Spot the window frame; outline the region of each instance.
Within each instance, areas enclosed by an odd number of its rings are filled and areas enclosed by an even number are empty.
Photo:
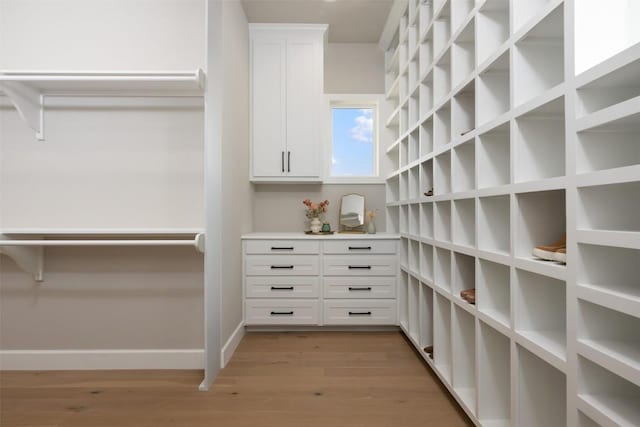
[[[380,96],[384,96],[377,94],[373,95],[353,94],[334,94],[325,96],[326,124],[325,129],[327,134],[324,138],[326,142],[324,176],[323,182],[329,184],[384,184],[386,180],[382,176],[381,159],[382,155],[381,150]],[[374,126],[373,131],[373,149],[374,175],[370,176],[332,176],[333,136],[333,108],[357,109],[362,108],[368,108],[373,109]]]

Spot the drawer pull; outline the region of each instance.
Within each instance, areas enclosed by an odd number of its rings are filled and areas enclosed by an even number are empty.
[[[287,269],[291,270],[295,268],[294,267],[293,265],[283,266],[273,265],[272,264],[271,269]]]
[[[370,291],[373,289],[370,287],[349,287],[348,290],[351,291]]]
[[[293,291],[294,289],[294,287],[292,286],[287,287],[283,286],[271,286],[271,290],[282,290]]]
[[[284,311],[280,312],[276,311],[272,311],[270,312],[271,316],[289,316],[294,314],[294,311]]]
[[[370,250],[373,248],[370,246],[349,246],[348,249],[351,250]]]
[[[354,312],[350,311],[348,312],[349,316],[371,316],[372,314],[372,312],[371,311],[363,312]]]
[[[271,250],[282,250],[293,251],[294,249],[294,247],[271,247]]]
[[[354,266],[350,265],[349,264],[348,269],[364,269],[371,270],[372,267],[370,265],[368,266]]]

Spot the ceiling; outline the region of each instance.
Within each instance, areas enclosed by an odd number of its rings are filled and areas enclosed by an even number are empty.
[[[316,23],[329,24],[329,42],[336,43],[377,43],[380,39],[386,20],[394,0],[336,0],[332,2],[323,0],[242,0],[242,4],[249,23]]]

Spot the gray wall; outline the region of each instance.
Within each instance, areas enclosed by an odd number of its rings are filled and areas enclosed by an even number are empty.
[[[384,93],[384,53],[376,43],[329,43],[325,52],[324,85],[325,93]]]
[[[222,279],[222,320],[221,341],[223,345],[242,320],[242,255],[240,235],[251,231],[253,190],[248,178],[249,174],[249,38],[247,22],[244,12],[239,2],[223,2],[223,78],[224,82],[223,129],[223,177],[222,186],[223,228]]]

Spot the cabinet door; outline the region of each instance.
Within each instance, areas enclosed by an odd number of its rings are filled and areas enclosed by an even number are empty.
[[[321,169],[320,156],[321,157],[319,128],[320,116],[320,105],[323,90],[321,76],[323,64],[320,44],[315,40],[288,40],[287,45],[287,124],[286,128],[287,142],[287,175],[291,177],[319,177]]]
[[[286,163],[286,103],[286,43],[284,39],[270,38],[253,39],[252,48],[252,111],[252,176],[257,177],[263,177],[284,176]]]

